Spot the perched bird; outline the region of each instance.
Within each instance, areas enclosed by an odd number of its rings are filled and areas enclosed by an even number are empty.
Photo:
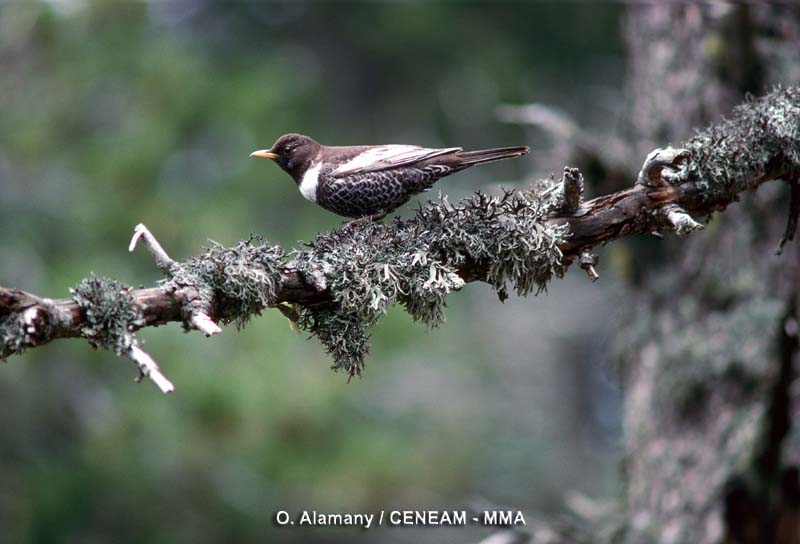
[[[529,148],[524,146],[468,151],[459,147],[434,149],[408,145],[354,146],[325,146],[306,136],[298,134],[287,134],[280,137],[270,149],[254,151],[250,156],[272,159],[294,179],[304,197],[328,210],[346,217],[379,219],[408,201],[413,195],[429,190],[439,179],[477,164],[521,156],[529,152]]]

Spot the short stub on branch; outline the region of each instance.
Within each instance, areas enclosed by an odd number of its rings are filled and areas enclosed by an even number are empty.
[[[563,203],[561,207],[561,211],[574,211],[580,206],[584,189],[584,179],[578,168],[569,167],[565,167],[563,172],[560,190],[562,194]]]
[[[704,228],[704,226],[696,221],[684,210],[676,204],[669,204],[661,208],[661,212],[664,217],[671,226],[677,235],[682,237],[687,236],[693,232]]]
[[[164,376],[155,362],[151,357],[134,343],[126,355],[137,364],[140,373],[135,381],[139,383],[143,377],[147,377],[165,394],[172,392],[175,388],[171,381]]]
[[[200,299],[198,290],[189,288],[181,291],[192,290],[193,297],[184,297],[185,326],[199,331],[207,337],[221,333],[222,329],[211,319],[209,306]],[[155,237],[144,224],[140,223],[136,225],[128,250],[132,252],[141,238],[155,260],[158,267],[166,276],[171,278],[173,274],[173,269],[176,263],[169,256]]]
[[[594,268],[597,264],[599,260],[598,256],[588,251],[583,251],[580,255],[580,267],[585,271],[593,283],[599,279],[599,275]]]
[[[669,186],[676,186],[686,181],[688,176],[688,162],[691,154],[688,149],[667,147],[655,149],[647,157],[639,173],[636,184],[644,187],[655,188]],[[679,236],[686,236],[697,230],[704,229],[703,225],[694,220],[689,213],[676,203],[670,202],[660,208],[659,213],[669,226]]]
[[[154,258],[158,267],[166,274],[168,274],[172,265],[174,262],[165,251],[158,241],[144,224],[140,223],[135,226],[133,235],[128,248],[129,252],[133,252],[139,240],[142,239],[148,250]]]
[[[208,337],[222,332],[222,329],[206,314],[202,312],[197,312],[192,315],[190,321],[194,328],[206,335]]]
[[[579,208],[583,200],[584,183],[584,179],[578,168],[566,166],[563,171],[561,181],[542,192],[538,196],[543,199],[547,198],[551,200],[551,210],[554,212],[568,214],[573,212]]]
[[[668,148],[657,148],[649,154],[644,162],[637,179],[637,184],[651,187],[655,187],[665,185],[675,185],[685,180],[686,174],[686,166],[691,153],[687,149],[667,147]]]

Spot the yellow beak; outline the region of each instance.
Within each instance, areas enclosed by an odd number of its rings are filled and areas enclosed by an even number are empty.
[[[251,153],[250,156],[253,157],[271,159],[275,159],[279,158],[279,154],[273,153],[268,149],[262,150],[257,150]]]

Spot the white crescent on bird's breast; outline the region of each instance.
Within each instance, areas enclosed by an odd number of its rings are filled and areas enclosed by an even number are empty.
[[[317,190],[319,179],[319,174],[322,166],[321,162],[307,170],[302,179],[300,184],[299,189],[304,198],[312,202],[316,202],[317,198]]]

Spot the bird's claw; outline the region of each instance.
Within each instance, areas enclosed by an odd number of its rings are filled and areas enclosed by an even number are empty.
[[[385,212],[380,212],[372,214],[361,217],[345,222],[341,228],[341,231],[345,232],[359,225],[369,223],[376,222],[381,220],[388,214]]]

